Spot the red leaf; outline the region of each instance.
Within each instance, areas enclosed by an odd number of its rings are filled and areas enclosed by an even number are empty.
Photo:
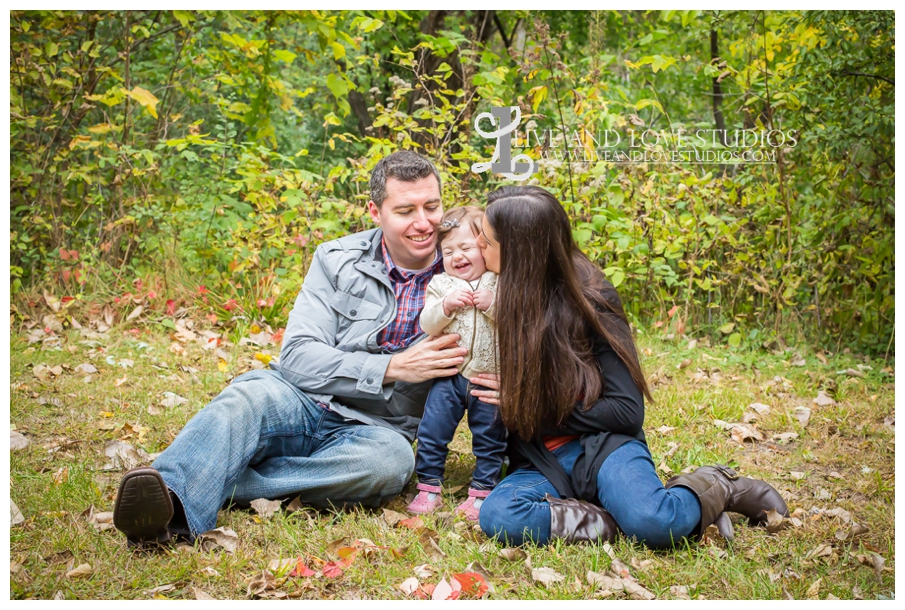
[[[155,291],[149,291],[147,295],[148,299],[153,300],[157,298],[157,295]]]
[[[167,315],[174,315],[176,308],[176,301],[172,299],[168,299],[166,302],[166,311]]]
[[[60,299],[62,304],[64,304],[69,302],[75,300],[75,298],[70,296],[64,296]]]
[[[283,338],[284,332],[285,329],[281,328],[274,333],[271,338],[271,341],[276,344],[280,344]]]
[[[430,599],[432,595],[436,585],[430,583],[426,583],[418,587],[414,594],[421,599]]]
[[[663,326],[663,321],[657,321],[654,325],[655,328],[659,328]]]
[[[473,595],[478,598],[482,597],[489,589],[483,576],[480,574],[472,572],[453,574],[452,576],[461,586],[462,594]]]
[[[229,299],[223,304],[223,308],[227,311],[231,311],[237,308],[239,306],[238,305],[235,299]]]
[[[68,251],[62,248],[60,248],[59,253],[60,257],[63,261],[67,261],[70,260],[70,256]]]
[[[79,259],[79,255],[78,251],[74,250],[70,250],[69,253],[70,257],[73,261],[77,261]]]
[[[197,291],[199,295],[203,295],[208,292],[209,292],[205,285],[199,285],[197,289]]]
[[[296,566],[289,575],[291,577],[309,577],[314,575],[317,573],[313,570],[312,570],[306,565],[301,557],[299,557]]]
[[[679,307],[680,306],[676,305],[669,310],[668,315],[669,318],[672,318],[675,314],[679,308]]]
[[[216,324],[218,319],[218,318],[215,313],[211,313],[206,316],[205,316],[211,323],[212,324]]]
[[[341,576],[343,572],[339,562],[329,562],[325,564],[322,570],[323,575],[328,578],[335,578]]]
[[[423,520],[418,516],[402,520],[398,522],[398,525],[409,529],[416,530],[424,527]]]
[[[140,332],[140,330],[136,328],[133,328],[126,331],[136,337],[139,336]]]
[[[263,308],[267,306],[267,301],[264,299],[258,299],[257,304],[257,305],[259,308]]]
[[[71,273],[69,269],[64,269],[61,274],[64,282],[68,282],[68,281],[70,277]]]

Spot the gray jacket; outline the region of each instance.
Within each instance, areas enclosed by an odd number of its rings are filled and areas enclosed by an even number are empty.
[[[286,327],[277,368],[283,377],[318,402],[329,403],[331,409],[349,419],[394,429],[410,441],[414,440],[432,380],[416,384],[401,382],[384,384],[384,377],[392,355],[379,348],[377,334],[391,323],[396,314],[396,299],[381,253],[382,230],[378,228],[350,235],[322,244],[317,248]]]

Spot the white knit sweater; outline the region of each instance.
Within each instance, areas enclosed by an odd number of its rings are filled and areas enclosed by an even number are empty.
[[[453,317],[446,317],[443,306],[443,299],[452,292],[460,289],[473,291],[488,290],[496,293],[498,275],[487,270],[480,278],[476,287],[464,280],[445,274],[434,275],[427,288],[424,308],[421,313],[420,322],[422,329],[429,335],[460,334],[459,345],[469,349],[462,364],[458,367],[460,374],[468,378],[480,373],[498,373],[495,356],[493,318],[495,299],[487,311],[481,311],[474,307],[461,308],[453,312]]]

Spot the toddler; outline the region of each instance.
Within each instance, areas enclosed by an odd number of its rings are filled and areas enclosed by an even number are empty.
[[[424,514],[436,510],[441,504],[441,491],[448,448],[460,420],[467,410],[476,464],[467,499],[455,509],[471,520],[477,520],[481,504],[498,482],[506,443],[506,430],[499,417],[496,407],[471,396],[469,379],[479,373],[497,373],[492,321],[497,275],[486,270],[482,253],[476,242],[481,230],[482,210],[473,205],[450,209],[437,227],[445,273],[434,276],[427,287],[425,305],[420,317],[421,328],[429,335],[460,334],[460,345],[469,348],[456,376],[436,379],[430,391],[419,428],[415,470],[418,476],[418,495],[408,507],[409,512]]]

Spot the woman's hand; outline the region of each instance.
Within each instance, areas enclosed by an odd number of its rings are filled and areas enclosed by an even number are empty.
[[[482,386],[489,389],[481,390],[473,389],[470,394],[476,397],[483,402],[499,406],[500,402],[499,395],[500,383],[498,374],[493,374],[481,373],[469,380],[473,385]]]

